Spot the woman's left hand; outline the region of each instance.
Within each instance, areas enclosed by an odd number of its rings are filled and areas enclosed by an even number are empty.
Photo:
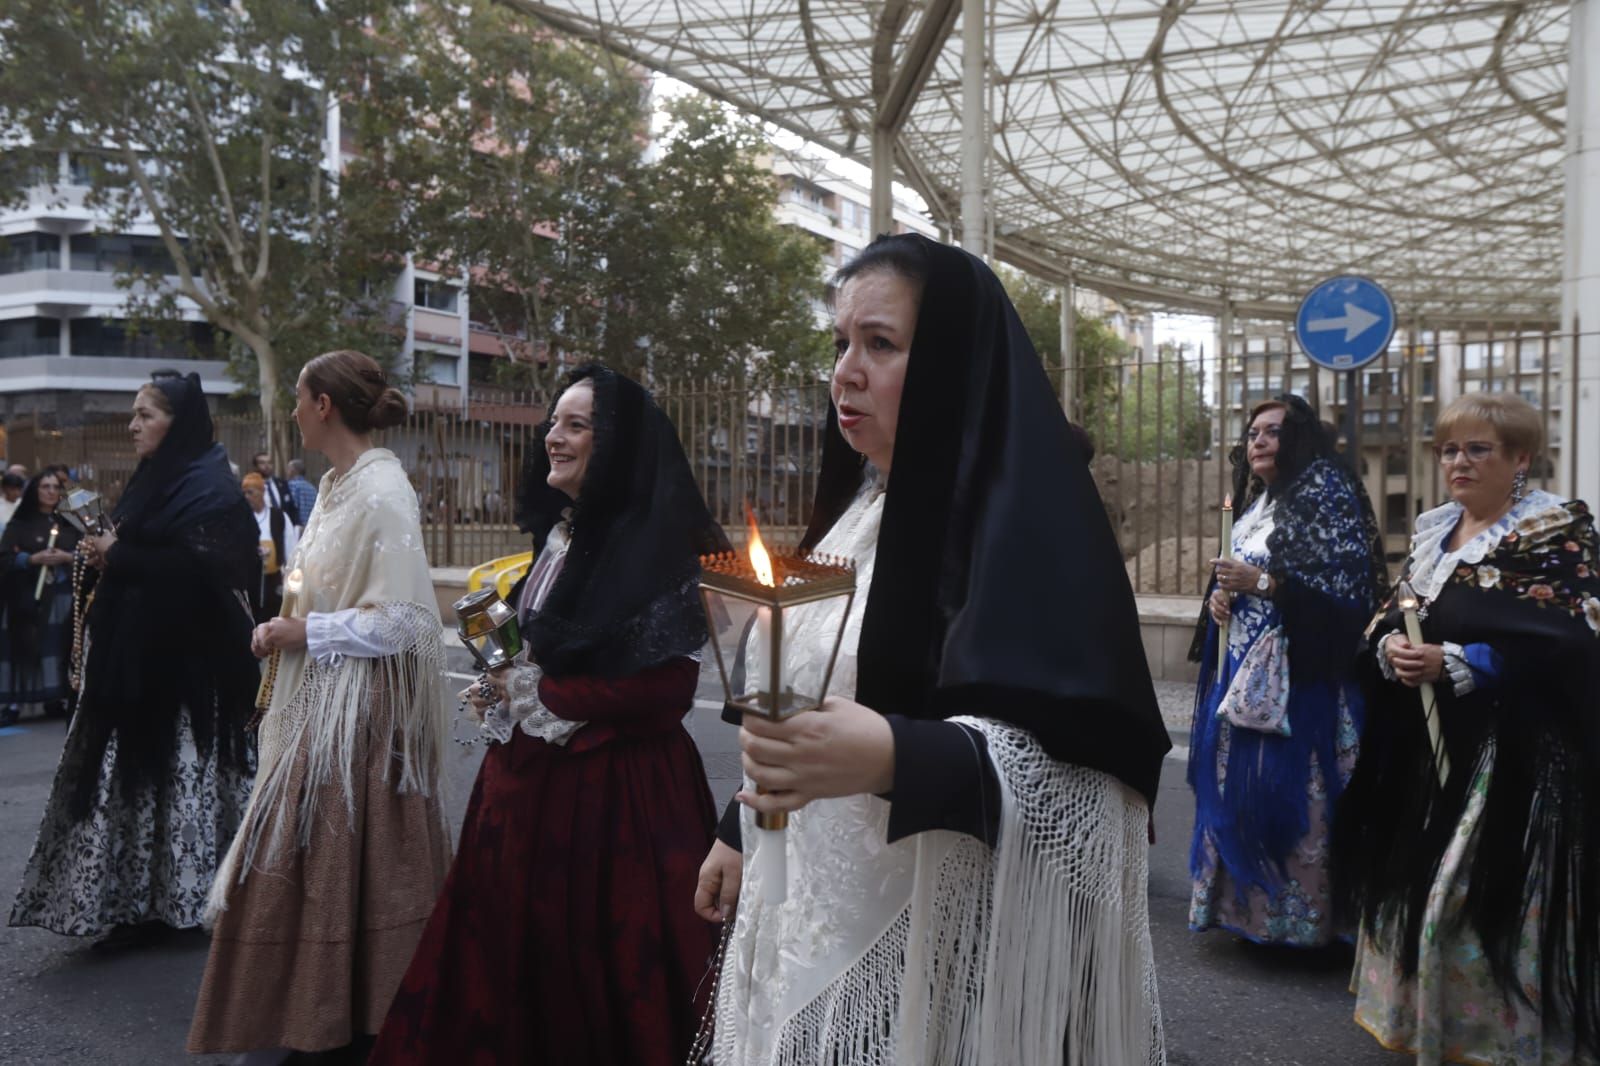
[[[252,652],[262,659],[275,650],[292,650],[306,647],[306,620],[298,618],[275,618],[255,628],[252,638]]]
[[[1403,635],[1388,642],[1388,658],[1397,678],[1408,687],[1416,687],[1423,683],[1434,682],[1442,676],[1444,665],[1443,648],[1437,644],[1412,645]]]
[[[804,712],[777,723],[753,714],[746,715],[740,733],[744,773],[766,792],[739,791],[737,800],[762,813],[798,810],[814,799],[886,792],[892,788],[894,775],[894,736],[886,718],[874,710],[846,698],[828,698],[818,711]]]
[[[1264,571],[1260,568],[1241,560],[1219,558],[1212,561],[1219,587],[1229,592],[1259,594],[1258,582]]]

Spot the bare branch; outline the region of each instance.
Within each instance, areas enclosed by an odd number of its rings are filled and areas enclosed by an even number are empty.
[[[210,320],[216,322],[221,309],[216,301],[197,284],[187,250],[173,231],[165,204],[158,195],[138,154],[125,136],[118,136],[118,147],[138,187],[147,209],[157,225],[165,248],[178,270],[181,292],[197,304]]]
[[[242,259],[244,238],[232,197],[228,180],[218,153],[214,133],[194,85],[193,74],[185,69],[183,77],[185,88],[192,114],[200,128],[208,157],[217,181],[232,239],[223,239],[223,246],[228,249],[235,271],[241,279],[249,276]]]

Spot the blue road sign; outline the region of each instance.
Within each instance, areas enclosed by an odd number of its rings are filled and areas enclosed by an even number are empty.
[[[1299,344],[1311,360],[1324,367],[1337,370],[1354,370],[1377,358],[1387,347],[1395,331],[1396,317],[1394,306],[1385,289],[1369,279],[1352,275],[1340,275],[1322,282],[1308,292],[1301,302],[1296,318],[1296,333]]]

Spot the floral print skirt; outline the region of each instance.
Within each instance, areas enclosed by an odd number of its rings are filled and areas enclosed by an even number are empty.
[[[148,790],[131,804],[124,799],[116,768],[117,739],[114,733],[105,748],[94,807],[86,818],[76,822],[67,810],[75,782],[58,769],[36,844],[31,854],[8,922],[12,926],[39,926],[64,935],[93,936],[121,926],[156,920],[177,928],[199,927],[214,874],[238,827],[250,793],[252,777],[222,767],[197,752],[187,711],[181,711],[162,801]],[[70,735],[65,750],[73,749]]]
[[[1427,899],[1416,975],[1405,978],[1400,959],[1381,950],[1368,929],[1361,932],[1351,987],[1357,996],[1355,1020],[1386,1048],[1415,1055],[1419,1066],[1447,1063],[1482,1064],[1486,1066],[1556,1066],[1560,1064],[1600,1065],[1593,1055],[1578,1056],[1571,1034],[1545,1028],[1541,1014],[1539,914],[1535,907],[1526,917],[1516,969],[1527,999],[1506,996],[1494,980],[1480,942],[1461,916],[1476,845],[1476,836],[1491,781],[1494,751],[1490,744],[1480,760],[1465,811]]]

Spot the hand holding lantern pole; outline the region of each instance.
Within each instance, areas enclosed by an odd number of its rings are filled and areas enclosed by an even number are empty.
[[[1419,685],[1424,717],[1439,783],[1443,787],[1450,773],[1449,758],[1443,742],[1434,687],[1432,683],[1424,681]],[[1400,581],[1397,592],[1397,601],[1402,613],[1408,641],[1415,647],[1422,647],[1424,640],[1418,613],[1419,602],[1413,587],[1406,581]]]
[[[781,721],[801,712],[818,709],[825,698],[855,591],[855,566],[846,560],[829,557],[769,554],[751,515],[748,558],[730,552],[702,557],[701,593],[729,711]],[[795,606],[841,597],[846,601],[819,679],[809,671],[795,671],[797,678],[785,675],[785,633],[790,627],[787,613]],[[783,902],[787,892],[786,830],[787,812],[757,813],[754,860],[765,903]],[[742,660],[747,666],[745,684],[735,693],[729,666]],[[803,687],[815,680],[815,692],[796,687],[797,679]]]

